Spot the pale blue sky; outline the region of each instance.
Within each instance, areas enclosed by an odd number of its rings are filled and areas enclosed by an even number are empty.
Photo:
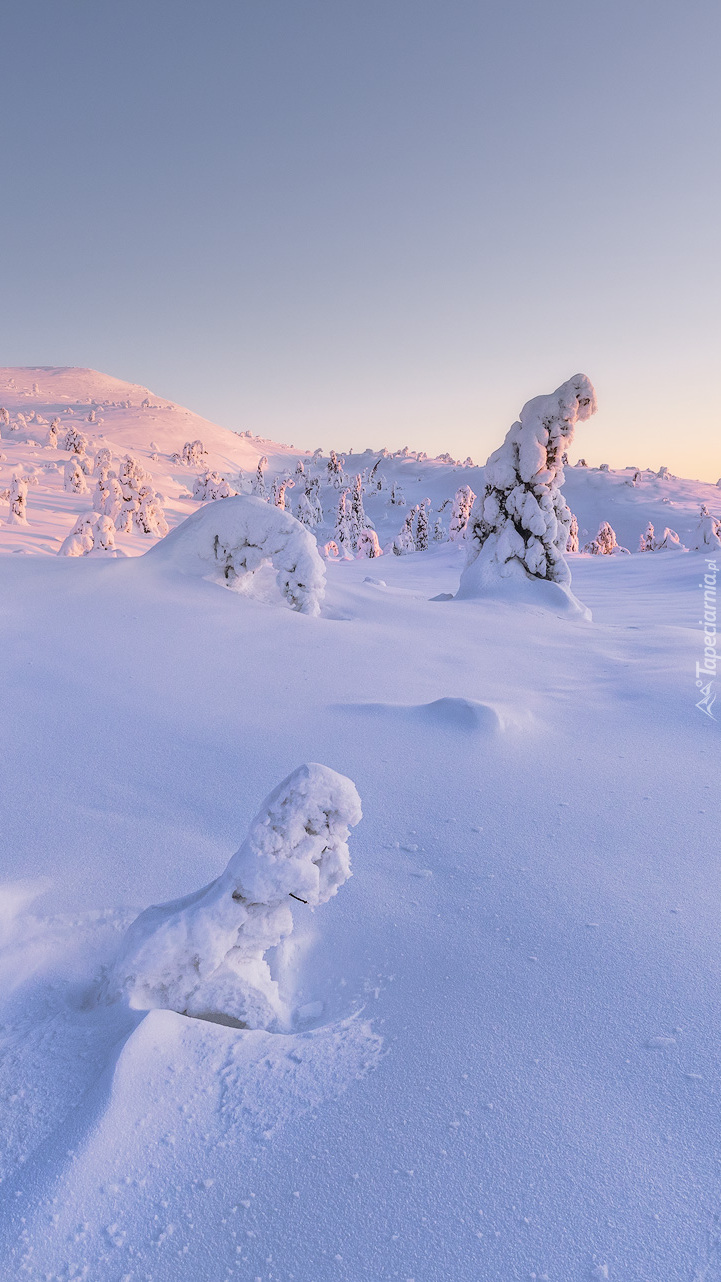
[[[0,364],[84,364],[139,382],[220,422],[307,447],[409,446],[484,459],[527,399],[583,369],[596,384],[602,411],[579,431],[578,448],[592,462],[661,466],[714,480],[721,474],[719,394],[719,77],[721,6],[703,0],[593,3],[460,0],[141,0],[13,0],[0,14],[3,184],[0,205]]]

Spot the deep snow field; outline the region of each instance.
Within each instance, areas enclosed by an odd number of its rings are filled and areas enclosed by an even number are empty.
[[[160,556],[139,557],[157,541],[137,533],[118,537],[126,558],[54,556],[89,496],[64,493],[61,473],[41,470],[68,452],[43,448],[44,423],[23,431],[1,430],[0,490],[17,467],[41,469],[28,497],[28,527],[0,524],[1,727],[0,993],[0,1276],[10,1279],[181,1282],[363,1282],[394,1277],[404,1282],[719,1282],[721,1278],[721,926],[718,845],[719,723],[696,708],[704,555],[699,552],[569,557],[575,593],[594,613],[590,624],[513,601],[454,600],[465,553],[449,541],[410,555],[327,563],[327,596],[318,619],[287,609],[265,570],[247,595],[178,572]],[[195,891],[223,870],[267,793],[297,765],[316,760],[355,782],[365,817],[349,837],[354,876],[321,908],[293,904],[294,931],[271,959],[289,1013],[285,1031],[251,1030],[103,1000],[102,984],[127,926],[142,908]],[[272,471],[294,466],[300,451],[233,435],[155,397],[91,371],[0,370],[0,405],[48,420],[69,406],[96,443],[138,455],[165,495],[171,526],[199,508],[186,494],[195,474],[169,460],[186,440],[203,437],[213,467],[249,477],[262,453]],[[648,520],[689,542],[702,501],[721,516],[721,489],[697,482],[568,467],[564,491],[585,540],[606,519],[633,552]],[[464,483],[477,491],[482,469],[390,457],[381,468],[413,504],[428,495],[435,510]],[[387,506],[388,489],[366,501],[383,545],[398,531],[405,509]],[[578,429],[579,455],[594,425]]]

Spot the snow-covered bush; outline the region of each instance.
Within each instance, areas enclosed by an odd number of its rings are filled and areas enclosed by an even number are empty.
[[[267,498],[264,477],[264,468],[268,466],[268,458],[264,456],[259,459],[256,472],[251,485],[252,494],[257,497],[264,500]]]
[[[87,492],[87,486],[84,472],[80,465],[77,455],[74,454],[65,464],[64,469],[64,488],[66,492],[81,494]]]
[[[273,979],[264,955],[293,931],[293,900],[316,907],[328,901],[351,875],[348,832],[362,818],[359,798],[353,782],[324,766],[313,763],[299,767],[266,798],[243,843],[220,876],[204,888],[176,901],[146,909],[127,930],[106,990],[110,1000],[124,998],[133,1009],[170,1009],[189,1016],[225,1016],[248,1028],[286,1027],[287,1017],[277,983]]]
[[[364,528],[359,531],[357,542],[357,556],[360,558],[366,557],[371,559],[382,555],[382,550],[379,543],[378,537],[374,529],[370,528]]]
[[[80,515],[58,550],[58,556],[79,556],[86,555],[92,550],[94,541],[93,530],[98,517],[92,512],[87,512]]]
[[[572,516],[560,490],[563,482],[562,454],[571,447],[577,422],[586,420],[596,411],[596,394],[588,378],[579,373],[550,394],[534,398],[523,407],[518,421],[510,429],[502,446],[491,455],[484,469],[484,488],[473,509],[466,533],[468,556],[458,595],[469,597],[496,592],[507,579],[515,580],[517,592],[534,579],[537,585],[527,590],[530,598],[551,601],[565,610],[586,612],[570,591],[571,576],[565,557]],[[558,585],[550,592],[539,593],[538,582]]]
[[[662,550],[681,551],[687,551],[680,539],[678,534],[670,528],[666,527],[661,538],[657,540],[654,549],[656,551]]]
[[[711,515],[707,505],[703,503],[701,507],[699,523],[693,533],[691,549],[702,551],[710,549],[717,551],[721,548],[721,521]]]
[[[16,472],[12,478],[9,488],[9,507],[8,524],[28,525],[27,514],[28,479]]]
[[[579,550],[579,535],[577,518],[575,514],[571,514],[571,521],[569,527],[566,549],[567,553],[577,553]]]
[[[193,484],[192,494],[194,498],[204,502],[207,501],[223,499],[231,496],[232,490],[227,480],[215,471],[207,471],[198,475]]]
[[[69,427],[64,439],[63,446],[65,450],[77,455],[85,455],[87,449],[88,439],[84,434],[73,427]]]
[[[416,551],[416,544],[414,532],[414,524],[417,508],[413,507],[408,510],[401,529],[392,542],[392,552],[396,555],[405,555]]]
[[[235,496],[218,503],[210,503],[188,518],[151,549],[148,555],[185,573],[207,577],[226,585],[239,587],[246,576],[253,573],[263,564],[270,561],[277,572],[276,580],[281,594],[296,611],[313,616],[319,615],[325,589],[325,569],[313,535],[290,514],[251,496]]]
[[[596,537],[583,548],[584,553],[595,555],[612,555],[618,553],[628,553],[629,550],[619,545],[615,532],[608,522],[603,522],[600,526]]]
[[[204,444],[199,438],[191,442],[189,441],[184,443],[181,456],[183,462],[189,467],[201,467],[205,464],[206,454]]]
[[[462,486],[456,492],[454,497],[449,530],[450,541],[458,541],[464,538],[471,512],[476,496],[469,486]]]
[[[655,530],[653,524],[649,522],[644,533],[640,536],[639,552],[653,551],[655,547]]]

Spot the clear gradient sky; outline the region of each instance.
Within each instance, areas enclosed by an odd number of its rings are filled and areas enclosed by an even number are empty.
[[[715,481],[721,474],[719,273],[721,5],[715,0],[491,0],[6,0],[0,11],[2,197],[0,201],[0,365],[84,365],[141,383],[222,423],[306,447],[403,446],[485,460],[527,399],[582,369],[597,386],[601,410],[577,435],[578,450],[589,462],[658,467]]]

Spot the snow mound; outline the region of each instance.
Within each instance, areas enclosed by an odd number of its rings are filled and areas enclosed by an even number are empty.
[[[224,499],[221,503],[211,502],[186,520],[146,554],[156,561],[187,574],[204,576],[231,587],[240,587],[243,580],[269,561],[277,571],[276,581],[282,596],[300,613],[318,616],[325,591],[325,568],[313,535],[289,513],[252,496],[238,496]]]
[[[429,727],[456,731],[495,734],[527,721],[527,717],[493,705],[463,697],[442,697],[428,703],[411,705],[376,702],[337,705],[344,713],[350,711],[360,714],[404,720],[417,724],[422,723]]]
[[[149,908],[136,919],[127,932],[108,985],[109,998],[124,997],[133,1009],[165,1009],[206,1018],[223,1016],[248,1029],[277,1027],[286,1019],[277,984],[263,955],[293,931],[290,898],[315,907],[328,901],[351,875],[348,842],[349,829],[361,819],[360,801],[352,781],[324,766],[313,763],[301,766],[278,785],[266,799],[245,840],[220,877],[206,887],[179,900]]]

